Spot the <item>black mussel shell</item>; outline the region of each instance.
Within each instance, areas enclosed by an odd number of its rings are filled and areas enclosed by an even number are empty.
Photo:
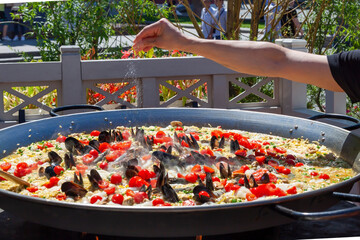
[[[54,171],[54,167],[56,166],[52,165],[50,166],[49,166],[45,168],[45,172],[44,173],[48,180],[49,179],[52,177],[56,176],[56,173]]]
[[[50,151],[49,153],[48,151],[48,156],[50,160],[50,163],[53,165],[60,165],[61,161],[62,163],[62,158],[55,152],[54,151]]]
[[[204,186],[203,186],[197,185],[199,186],[194,187],[193,191],[194,197],[195,200],[200,202],[203,203],[210,201],[212,193],[211,191]],[[199,195],[200,191],[201,192],[204,191],[208,193],[210,197],[205,196],[203,195]]]
[[[64,182],[61,187],[62,192],[64,192],[67,196],[74,197],[83,197],[86,195],[87,191],[86,189],[79,185],[73,182]]]

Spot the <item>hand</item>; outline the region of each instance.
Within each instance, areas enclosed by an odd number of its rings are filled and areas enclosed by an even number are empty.
[[[181,46],[183,46],[187,38],[174,26],[166,19],[163,18],[157,22],[147,26],[138,33],[134,41],[133,47],[135,51],[149,51],[152,47],[156,47],[165,49],[170,50],[181,50]]]

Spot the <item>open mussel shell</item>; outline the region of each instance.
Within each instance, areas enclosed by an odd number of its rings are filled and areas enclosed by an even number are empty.
[[[179,198],[174,189],[166,182],[161,188],[161,191],[164,197],[164,199],[170,202],[172,202],[174,203],[179,201]]]
[[[84,147],[82,143],[81,143],[76,139],[72,137],[67,137],[65,141],[65,146],[67,150],[71,153],[75,155],[82,155],[84,152]]]
[[[244,186],[249,189],[251,188],[258,187],[258,184],[257,184],[255,179],[253,175],[251,174],[249,178],[249,180],[246,176],[245,174],[244,181]]]
[[[61,161],[62,163],[62,158],[55,152],[54,151],[50,151],[49,153],[48,151],[48,158],[50,159],[50,163],[53,165],[60,165]]]
[[[207,202],[211,200],[211,197],[209,197],[203,195],[199,195],[200,193],[200,192],[204,191],[208,193],[209,195],[210,196],[212,195],[212,192],[206,187],[202,185],[197,185],[199,186],[195,186],[193,190],[194,198],[195,200],[200,202],[203,203]]]
[[[76,167],[75,161],[72,153],[66,153],[64,157],[64,160],[66,169],[71,169],[72,167]]]
[[[85,196],[87,192],[87,190],[81,186],[73,182],[64,182],[61,187],[61,191],[65,193],[67,195],[65,196],[75,197],[75,198],[79,197],[81,198]]]
[[[103,131],[99,133],[98,139],[99,143],[108,142],[106,143],[111,143],[112,141],[111,137],[111,133],[107,131]]]
[[[87,175],[90,182],[93,190],[99,189],[99,187],[98,183],[102,181],[102,179],[99,173],[95,169],[91,169],[90,174]]]

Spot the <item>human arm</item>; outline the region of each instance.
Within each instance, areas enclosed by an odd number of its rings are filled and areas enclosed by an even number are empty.
[[[157,47],[170,50],[179,50],[189,52],[203,56],[236,71],[259,76],[280,77],[299,82],[315,85],[333,91],[343,91],[333,78],[329,66],[326,56],[315,55],[287,49],[268,42],[240,41],[214,41],[185,36],[165,18],[156,23],[146,27],[137,35],[134,41],[134,48],[137,52],[142,50],[147,51],[153,47]]]

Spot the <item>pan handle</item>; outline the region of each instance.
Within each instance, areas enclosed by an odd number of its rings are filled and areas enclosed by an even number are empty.
[[[280,205],[275,205],[275,210],[280,213],[295,220],[317,221],[320,220],[330,220],[334,219],[350,217],[355,216],[360,214],[360,206],[336,210],[320,212],[301,212],[297,211],[284,207]],[[360,202],[360,195],[350,194],[347,193],[333,192],[332,195],[342,200],[354,201],[355,202]]]
[[[101,111],[105,109],[100,106],[96,105],[78,104],[80,105],[68,105],[62,106],[55,108],[51,109],[49,114],[54,117],[55,116],[59,116],[56,112],[68,110],[83,109],[92,109]]]
[[[340,114],[336,114],[332,113],[333,114],[327,113],[325,114],[321,114],[312,116],[307,119],[314,120],[318,119],[327,118],[340,119],[350,121],[356,123],[356,124],[346,127],[343,128],[350,131],[353,130],[360,128],[360,121],[357,119],[350,116]]]

